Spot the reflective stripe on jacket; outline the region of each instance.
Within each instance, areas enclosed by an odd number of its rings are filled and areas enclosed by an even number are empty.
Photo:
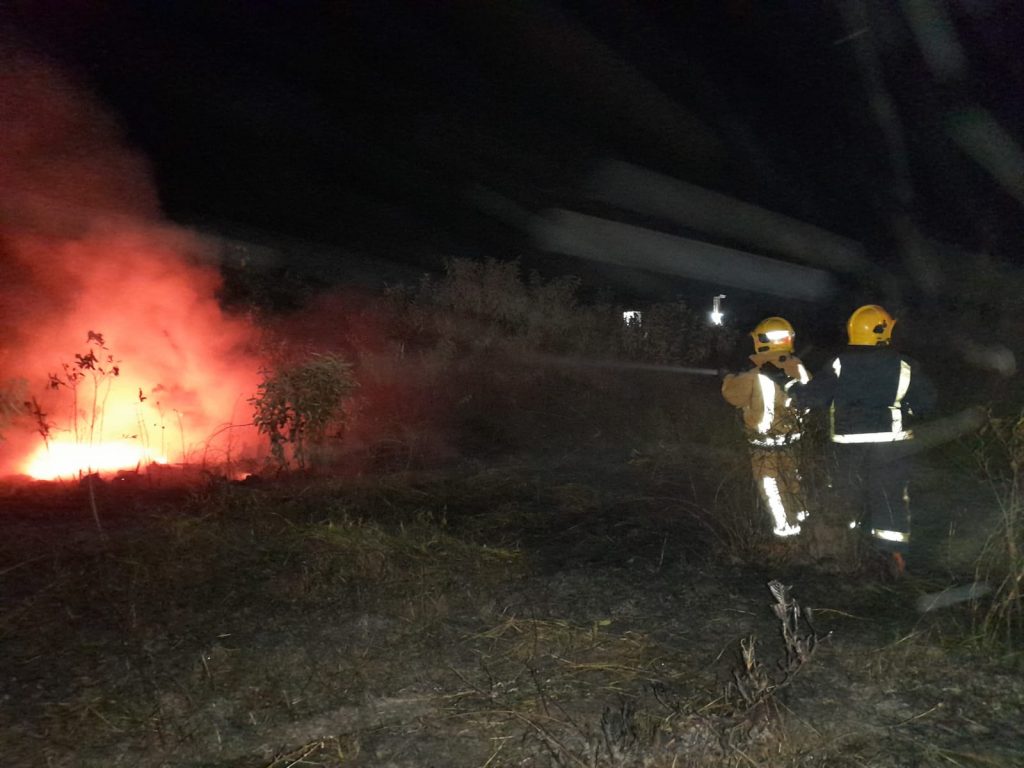
[[[742,373],[726,375],[722,385],[722,394],[725,400],[742,411],[744,423],[748,431],[748,438],[751,444],[760,447],[774,447],[794,442],[800,438],[798,412],[793,408],[788,390],[793,383],[809,381],[809,376],[801,362],[793,356],[785,356],[774,362],[792,378],[785,388],[779,386],[769,377],[760,373],[760,365],[766,360],[753,355],[752,360],[759,366]]]
[[[925,414],[935,406],[935,391],[930,381],[921,372],[916,362],[891,348],[850,346],[807,385],[792,388],[791,393],[801,407],[830,408],[830,429],[833,443],[873,443],[902,441],[914,437],[909,425],[912,417]]]

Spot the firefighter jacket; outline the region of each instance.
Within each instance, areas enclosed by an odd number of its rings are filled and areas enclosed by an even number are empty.
[[[799,413],[792,405],[788,389],[798,383],[809,381],[809,375],[799,359],[791,355],[775,353],[763,353],[750,356],[755,367],[742,373],[726,375],[722,385],[722,395],[729,404],[741,409],[750,444],[757,447],[773,447],[791,444],[800,438],[799,425]],[[784,373],[788,383],[780,384],[773,377],[762,372],[762,366],[767,362],[771,362]]]
[[[934,407],[936,398],[934,387],[915,361],[889,347],[849,346],[809,383],[794,387],[791,392],[800,408],[830,408],[830,439],[836,443],[878,443],[903,441],[914,437],[910,425],[912,417],[924,415]]]

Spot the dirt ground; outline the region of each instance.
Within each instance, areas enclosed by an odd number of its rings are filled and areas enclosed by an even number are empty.
[[[934,468],[923,467],[918,522],[923,541],[911,575],[893,584],[868,571],[828,567],[767,541],[742,470],[722,484],[702,483],[707,455],[665,462],[655,455],[602,464],[518,462],[348,480],[290,478],[244,484],[210,483],[185,489],[107,482],[93,489],[104,532],[96,530],[86,487],[42,484],[6,487],[0,506],[0,752],[5,766],[277,768],[300,766],[474,767],[529,766],[1024,766],[1024,687],[1020,655],[978,643],[969,601],[926,614],[916,610],[921,595],[970,580],[990,502]],[[791,598],[814,612],[795,626],[805,655],[794,657],[773,609],[772,579],[791,587]]]

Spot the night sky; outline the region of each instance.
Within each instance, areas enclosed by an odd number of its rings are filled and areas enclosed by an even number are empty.
[[[160,200],[169,219],[188,225],[258,239],[294,240],[386,261],[398,271],[434,269],[445,256],[517,258],[557,270],[580,271],[584,265],[539,254],[528,233],[479,205],[483,193],[533,213],[560,207],[627,220],[625,213],[602,210],[585,192],[587,177],[601,160],[624,160],[767,208],[864,243],[871,260],[900,272],[899,221],[909,222],[927,236],[1013,260],[1022,234],[1021,179],[998,152],[996,172],[958,142],[955,126],[985,114],[1019,147],[1024,141],[1024,61],[1018,47],[1024,28],[1024,4],[992,0],[811,2],[503,2],[183,2],[35,0],[8,4],[5,23],[11,38],[56,60],[92,89],[152,165]],[[345,256],[307,261],[298,252],[295,263],[329,281],[345,280]],[[588,265],[599,280],[630,282],[626,271]],[[672,292],[679,281],[632,282]],[[889,106],[889,122],[879,118],[879,102]],[[671,222],[644,222],[673,232]]]

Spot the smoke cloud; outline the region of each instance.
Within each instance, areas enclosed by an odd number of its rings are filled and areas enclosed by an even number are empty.
[[[0,474],[23,473],[58,455],[66,458],[102,444],[118,444],[126,453],[111,461],[123,465],[159,458],[171,462],[216,461],[236,456],[256,443],[250,412],[246,400],[256,389],[260,363],[255,353],[256,331],[247,321],[226,315],[218,305],[219,272],[208,265],[214,255],[211,243],[163,220],[147,161],[126,144],[115,121],[80,84],[41,57],[18,50],[0,50],[0,382],[23,380],[50,427],[48,453],[33,417],[25,418],[19,428],[8,428],[0,445]],[[95,371],[75,357],[91,352],[96,356]]]

